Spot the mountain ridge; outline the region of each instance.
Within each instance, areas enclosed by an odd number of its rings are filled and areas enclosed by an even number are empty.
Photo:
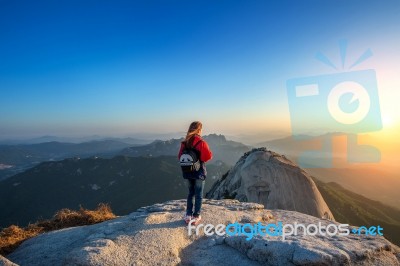
[[[79,143],[80,144],[59,142],[54,141],[35,144],[2,145],[0,145],[0,163],[11,166],[7,170],[0,171],[0,180],[21,172],[34,166],[43,161],[52,161],[72,157],[86,157],[95,156],[110,157],[124,148],[133,145],[113,140],[104,140],[102,141],[94,141]]]
[[[208,144],[213,153],[213,158],[210,162],[217,161],[222,161],[227,164],[231,165],[235,164],[242,154],[247,151],[250,147],[239,142],[227,140],[225,136],[220,134],[211,134],[203,136],[203,138]],[[178,139],[162,140],[156,140],[149,144],[135,147],[130,147],[125,149],[120,152],[120,155],[131,156],[153,156],[168,155],[177,156],[177,150],[178,152],[183,138]]]
[[[56,211],[63,208],[76,209],[81,205],[87,208],[93,208],[102,202],[109,203],[117,215],[122,215],[142,206],[175,198],[185,197],[187,192],[186,182],[182,177],[177,156],[161,156],[154,158],[118,156],[110,159],[100,158],[70,158],[59,161],[41,163],[35,167],[0,182],[0,208],[2,212],[0,219],[0,228],[11,224],[24,225],[42,218],[47,219]],[[222,162],[207,164],[208,175],[205,190],[212,184],[211,180],[224,173],[230,168]]]
[[[94,156],[108,158],[118,155],[124,155],[136,157],[139,156],[154,156],[171,155],[176,156],[179,149],[180,139],[157,140],[142,142],[134,144],[128,141],[132,139],[106,138],[108,139],[95,140],[79,143],[74,143],[54,141],[45,142],[34,144],[0,145],[0,180],[5,179],[33,167],[39,163],[45,161],[52,161],[59,160],[71,157],[81,157],[85,158]],[[210,145],[214,152],[214,161],[222,161],[229,164],[234,164],[241,154],[246,151],[249,147],[241,143],[229,140],[227,140],[225,136],[216,134],[210,134],[203,137],[206,141],[210,142]]]
[[[383,229],[385,237],[394,243],[400,246],[400,209],[386,205],[379,201],[373,200],[351,191],[344,188],[340,184],[333,182],[325,183],[314,177],[313,179],[331,210],[337,221],[343,223],[347,223],[359,226],[373,226],[380,225]]]

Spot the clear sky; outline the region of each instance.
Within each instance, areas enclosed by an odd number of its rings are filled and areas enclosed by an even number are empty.
[[[384,129],[394,126],[399,120],[400,80],[400,1],[394,1],[189,1],[86,1],[30,1],[0,0],[0,139],[46,135],[124,135],[140,132],[170,132],[185,131],[192,120],[202,120],[206,131],[229,134],[250,134],[271,131],[290,132],[290,120],[285,81],[292,78],[340,72],[315,59],[315,54],[322,51],[335,65],[340,65],[339,40],[348,39],[346,64],[353,62],[369,47],[374,56],[351,70],[376,69]]]

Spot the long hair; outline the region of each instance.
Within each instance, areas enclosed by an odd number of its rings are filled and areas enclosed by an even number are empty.
[[[184,141],[188,146],[192,146],[193,142],[193,137],[201,131],[202,127],[202,123],[199,121],[195,121],[190,124],[190,125],[186,136]]]

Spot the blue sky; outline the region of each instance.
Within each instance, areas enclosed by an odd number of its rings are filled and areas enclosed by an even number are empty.
[[[375,62],[370,66],[389,74],[383,75],[386,87],[398,86],[392,79],[397,69],[400,25],[400,2],[396,1],[244,1],[13,1],[0,1],[0,138],[27,137],[46,135],[121,135],[140,132],[169,132],[184,131],[191,120],[201,119],[205,125],[206,131],[231,134],[270,131],[290,132],[290,125],[286,92],[286,80],[297,76],[312,75],[333,71],[313,57],[320,50],[335,61],[338,57],[338,40],[344,38],[349,41],[349,59],[353,60],[367,48],[374,50]],[[387,107],[392,104],[388,93]]]

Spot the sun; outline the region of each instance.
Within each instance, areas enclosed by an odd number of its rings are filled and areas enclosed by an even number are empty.
[[[383,127],[386,128],[394,126],[394,121],[392,117],[388,116],[383,116],[382,119]]]

